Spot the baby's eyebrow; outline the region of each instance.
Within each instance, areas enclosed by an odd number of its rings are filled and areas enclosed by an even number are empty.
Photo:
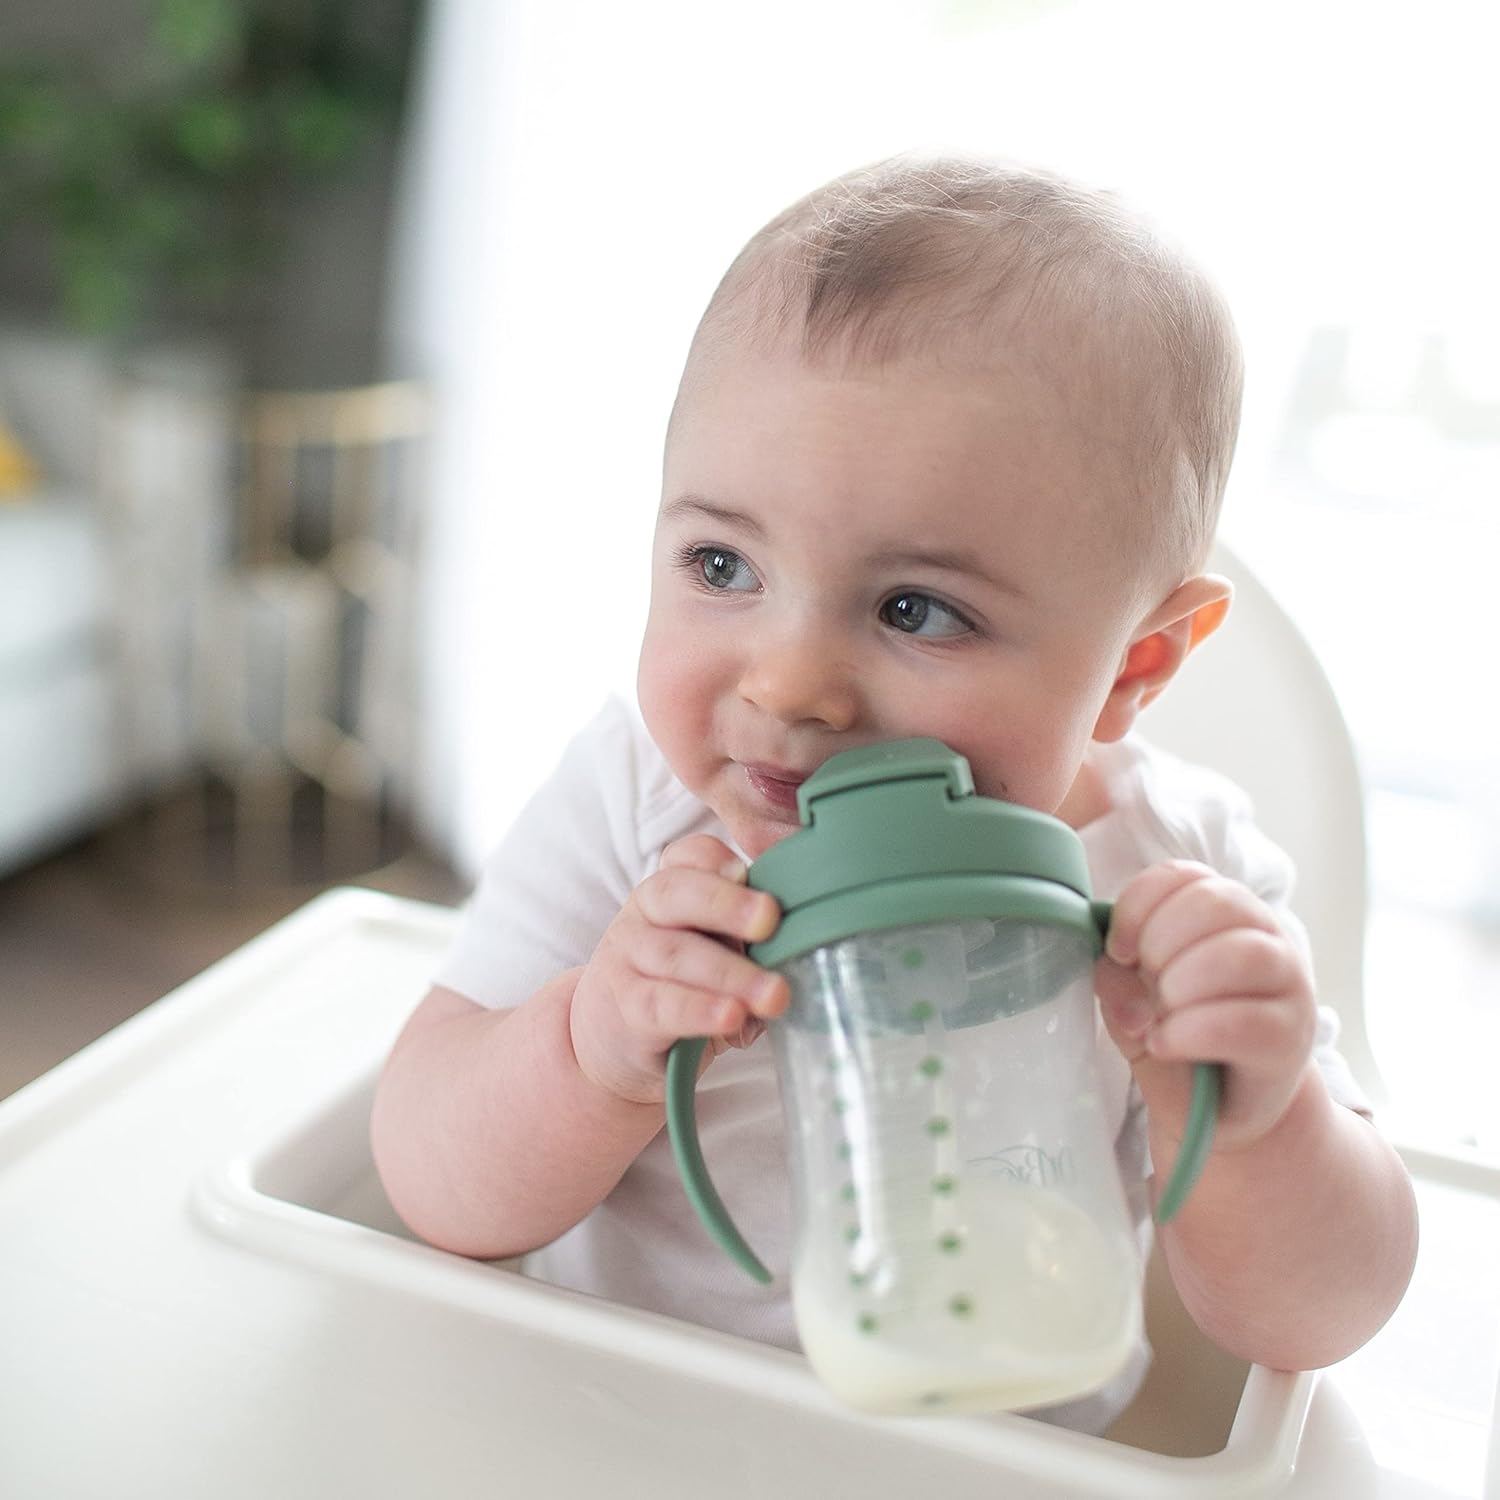
[[[970,577],[996,590],[1025,600],[1028,592],[1013,580],[997,576],[983,567],[972,554],[963,551],[915,546],[882,549],[870,557],[869,562],[877,568],[899,569],[910,566],[925,566]]]
[[[694,495],[686,495],[677,498],[663,508],[662,517],[663,521],[675,521],[687,516],[693,516],[736,527],[758,540],[764,540],[766,536],[765,528],[756,518],[742,511],[714,504]]]

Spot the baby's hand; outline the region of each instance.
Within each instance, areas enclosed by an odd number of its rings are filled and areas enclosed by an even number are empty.
[[[579,1067],[595,1084],[624,1099],[658,1103],[663,1097],[666,1054],[682,1037],[711,1036],[715,1054],[728,1045],[753,1039],[766,1019],[781,1014],[790,999],[785,980],[744,956],[741,945],[769,938],[781,916],[773,896],[746,887],[746,867],[720,839],[699,834],[666,847],[658,871],[641,882],[605,933],[577,983],[571,1002],[571,1040]]]
[[[1283,1117],[1309,1060],[1317,1020],[1313,986],[1305,963],[1264,902],[1244,886],[1200,864],[1177,860],[1150,868],[1131,880],[1115,903],[1104,957],[1096,967],[1096,983],[1106,1027],[1134,1070],[1156,1132],[1180,1140],[1190,1094],[1191,1072],[1184,1064],[1210,1060],[1227,1066],[1214,1149],[1238,1150],[1257,1142]]]

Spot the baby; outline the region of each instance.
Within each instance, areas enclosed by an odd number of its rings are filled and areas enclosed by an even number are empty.
[[[795,1349],[788,1293],[788,1194],[780,1112],[768,1047],[752,1043],[789,1001],[785,982],[744,956],[779,920],[774,899],[745,885],[746,863],[797,827],[796,787],[834,752],[907,736],[936,736],[968,758],[978,792],[1055,814],[1081,832],[1098,896],[1117,899],[1106,954],[1096,967],[1118,1157],[1138,1223],[1149,1223],[1151,1164],[1175,1161],[1194,1060],[1221,1061],[1227,1077],[1214,1153],[1181,1215],[1162,1233],[1167,1264],[1186,1308],[1211,1340],[1246,1359],[1293,1370],[1332,1363],[1368,1339],[1400,1300],[1416,1251],[1410,1185],[1338,1056],[1287,901],[1290,873],[1231,786],[1153,750],[1134,733],[1137,718],[1229,607],[1229,583],[1204,571],[1237,431],[1241,362],[1229,315],[1202,276],[1113,198],[1047,174],[974,160],[900,158],[840,178],[792,207],[753,238],[722,280],[695,334],[669,426],[636,710],[613,702],[574,743],[486,869],[454,951],[395,1046],[378,1088],[371,1130],[380,1176],[402,1218],[431,1243],[474,1257],[533,1255],[532,1271],[549,1280]],[[703,1148],[735,1217],[778,1276],[763,1289],[723,1258],[691,1213],[662,1130],[664,1057],[681,1036],[714,1038],[698,1104]],[[1127,1402],[1146,1362],[1145,1349],[1111,1389],[1052,1418],[1099,1431]]]

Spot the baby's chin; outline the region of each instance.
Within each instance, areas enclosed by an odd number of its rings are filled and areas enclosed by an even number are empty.
[[[784,823],[771,820],[725,820],[732,839],[750,862],[756,860],[770,848],[791,834],[798,831],[800,824],[788,822]]]

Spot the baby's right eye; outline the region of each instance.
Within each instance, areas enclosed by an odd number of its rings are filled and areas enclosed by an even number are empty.
[[[759,580],[742,558],[730,550],[713,546],[700,546],[687,549],[683,561],[707,587],[720,591],[752,591],[759,586]]]

